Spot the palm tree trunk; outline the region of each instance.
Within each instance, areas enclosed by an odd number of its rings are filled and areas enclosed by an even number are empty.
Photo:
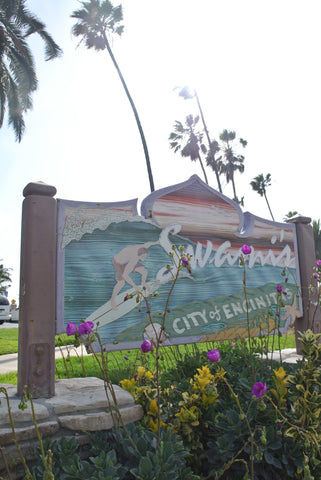
[[[271,210],[267,197],[265,192],[264,191],[264,196],[267,204],[268,206],[269,211],[273,221],[275,221],[274,217]]]
[[[142,126],[139,118],[138,113],[125,81],[118,65],[112,51],[108,40],[104,31],[103,35],[106,47],[116,69],[122,84],[132,108],[136,121],[139,131],[142,143],[146,161],[151,192],[155,191],[153,177],[150,163],[149,154]]]
[[[205,180],[205,181],[208,185],[208,181],[204,166],[200,156],[200,154],[198,154],[198,158],[203,172]]]
[[[209,146],[211,159],[212,163],[215,173],[220,193],[222,193],[222,189],[219,176],[217,165],[214,156],[212,148],[208,130],[205,121],[202,109],[199,100],[196,90],[194,90],[198,106],[202,120],[204,128],[207,138]]]
[[[232,176],[232,184],[234,196],[234,197],[235,202],[237,198],[235,185],[234,178],[234,176]]]

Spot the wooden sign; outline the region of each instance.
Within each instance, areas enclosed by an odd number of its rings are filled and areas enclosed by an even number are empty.
[[[295,318],[300,315],[297,293],[299,278],[295,225],[268,221],[241,210],[238,204],[211,188],[195,175],[185,182],[154,192],[144,199],[141,206],[141,216],[137,212],[137,200],[112,203],[90,203],[58,200],[57,334],[63,331],[69,321],[79,324],[83,320],[93,320],[107,351],[139,347],[143,340],[153,335],[145,306],[137,308],[135,293],[145,287],[145,293],[159,292],[151,301],[152,320],[157,329],[173,277],[166,265],[174,269],[169,253],[174,245],[183,246],[186,253],[191,255],[191,272],[182,269],[171,297],[165,325],[164,340],[165,345],[240,338],[248,335],[247,318],[249,318],[251,336],[277,329],[284,332],[293,325]],[[240,264],[241,247],[245,244],[251,246],[251,254],[245,256],[246,281],[246,298],[244,292],[244,269]],[[278,286],[282,286],[283,308],[277,308]]]

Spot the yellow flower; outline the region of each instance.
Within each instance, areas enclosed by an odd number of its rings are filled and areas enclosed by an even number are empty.
[[[197,370],[198,371],[200,375],[204,375],[211,376],[213,375],[211,374],[208,366],[204,366],[200,369],[199,367]]]
[[[274,376],[273,378],[275,385],[276,388],[271,388],[271,392],[272,394],[275,398],[280,408],[285,408],[285,406],[287,391],[286,384],[287,386],[288,378],[286,377],[286,373],[282,366],[278,370],[274,370]]]
[[[199,374],[194,375],[194,379],[196,383],[196,385],[194,385],[192,389],[194,390],[199,387],[201,390],[205,390],[208,384],[212,383],[214,379],[214,377],[210,372],[209,368],[207,366],[203,366],[202,369],[198,368],[197,371],[198,369]]]
[[[199,376],[197,379],[198,384],[201,389],[204,390],[206,387],[211,381],[212,380],[207,377],[203,376]]]
[[[215,383],[217,383],[219,381],[225,376],[226,372],[224,369],[224,368],[221,367],[221,368],[217,370],[214,377]]]
[[[158,425],[158,421],[156,418],[155,422],[151,417],[149,420],[149,429],[154,433],[156,433]]]
[[[151,379],[155,378],[154,377],[151,371],[147,371],[145,374],[145,377],[150,380]]]
[[[133,377],[131,380],[127,379],[122,380],[120,383],[121,387],[125,390],[129,392],[133,395],[136,387],[136,383]]]
[[[183,402],[181,403],[186,403],[188,401],[189,397],[189,396],[188,392],[183,392],[182,394]]]
[[[283,383],[287,383],[287,379],[285,378],[287,374],[283,367],[282,366],[277,370],[273,370],[274,372],[275,377]]]
[[[137,370],[138,374],[138,378],[142,378],[146,370],[145,367],[141,366],[139,366]]]
[[[203,393],[201,398],[202,404],[206,407],[211,404],[215,402],[217,400],[218,394],[215,392],[214,391],[211,395]]]
[[[152,432],[156,433],[156,432],[158,428],[158,419],[149,418],[148,420],[150,421],[146,422],[148,427]],[[165,429],[168,429],[167,425],[162,421],[161,420],[160,425],[161,427]]]
[[[151,415],[155,417],[157,416],[158,408],[156,401],[153,398],[150,403],[149,411],[146,413],[149,415]]]
[[[193,393],[190,398],[190,402],[192,403],[197,401],[199,399],[199,395]]]
[[[174,416],[179,417],[181,423],[188,423],[192,426],[196,426],[199,425],[198,416],[199,418],[199,413],[196,406],[193,406],[189,409],[187,409],[181,408],[181,411]]]

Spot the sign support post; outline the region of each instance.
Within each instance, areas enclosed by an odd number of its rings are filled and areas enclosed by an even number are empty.
[[[27,184],[23,192],[24,199],[22,212],[21,249],[20,280],[20,293],[18,379],[18,394],[21,395],[26,384],[34,398],[41,398],[54,396],[55,392],[55,326],[56,316],[55,312],[56,290],[56,233],[57,211],[56,201],[53,197],[56,193],[56,188],[41,182]]]
[[[298,258],[300,269],[300,275],[301,293],[303,312],[303,316],[296,319],[295,324],[296,345],[297,353],[300,353],[302,348],[299,338],[298,332],[304,332],[309,328],[315,332],[313,333],[319,333],[321,330],[321,315],[320,308],[313,304],[319,300],[316,295],[311,295],[310,290],[313,272],[316,263],[315,248],[313,230],[310,224],[312,218],[301,216],[297,216],[288,220],[288,223],[294,223],[296,227]]]

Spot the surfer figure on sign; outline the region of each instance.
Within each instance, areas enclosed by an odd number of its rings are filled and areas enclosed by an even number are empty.
[[[112,309],[114,310],[118,307],[115,301],[117,296],[124,286],[126,282],[138,291],[141,287],[138,287],[132,279],[130,275],[132,273],[139,273],[141,276],[141,286],[145,287],[148,271],[141,262],[145,260],[148,254],[148,247],[159,244],[159,240],[155,242],[148,242],[143,244],[130,246],[126,247],[114,256],[112,261],[115,271],[116,284],[115,284],[112,295],[110,300]]]

